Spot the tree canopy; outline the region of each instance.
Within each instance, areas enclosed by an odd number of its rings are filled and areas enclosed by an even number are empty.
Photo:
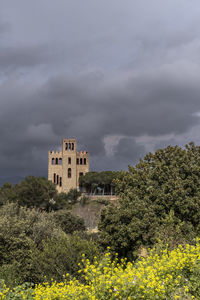
[[[70,189],[68,193],[58,193],[55,184],[48,180],[44,177],[40,177],[28,176],[18,184],[13,186],[9,183],[5,183],[0,189],[0,206],[5,204],[8,202],[17,202],[21,206],[29,207],[30,208],[35,207],[39,209],[47,211],[65,209],[71,209],[72,205],[76,203],[81,194],[77,189]]]
[[[51,201],[55,196],[57,193],[56,186],[50,181],[48,181],[45,177],[41,177],[27,176],[20,184],[16,184],[13,189],[13,193],[12,197],[15,199],[9,199],[12,200],[17,201],[20,205],[28,207],[37,207],[42,209],[47,210],[51,207]]]
[[[177,146],[173,147],[169,146],[164,149],[157,150],[154,154],[150,153],[134,167],[129,167],[128,172],[121,172],[115,182],[115,189],[120,198],[118,207],[109,206],[102,212],[99,227],[102,246],[110,246],[115,251],[119,252],[121,256],[133,256],[136,250],[142,246],[151,246],[159,239],[163,237],[164,230],[169,236],[179,234],[179,238],[183,239],[191,240],[200,233],[200,147],[191,143],[183,149]],[[172,233],[166,230],[170,223]]]
[[[99,189],[99,193],[104,194],[113,194],[114,192],[114,185],[113,180],[118,176],[116,175],[120,172],[108,171],[105,171],[101,172],[89,172],[79,178],[79,182],[80,186],[85,188],[86,192],[92,194],[97,194]]]
[[[27,282],[32,282],[36,283],[45,281],[45,276],[51,279],[62,280],[64,274],[69,273],[72,275],[78,275],[78,263],[81,259],[81,254],[84,252],[88,257],[92,258],[98,251],[94,242],[86,239],[83,233],[85,229],[84,221],[80,217],[72,215],[69,211],[61,210],[54,212],[48,212],[37,209],[20,206],[16,203],[9,203],[1,206],[0,211],[0,278],[4,278],[9,285],[13,286]],[[77,235],[81,233],[83,238]]]
[[[58,210],[60,211],[52,212],[51,216],[52,214],[53,219],[60,228],[67,234],[71,234],[75,231],[85,231],[86,229],[84,222],[84,221],[81,217],[71,214],[69,211],[65,210]]]

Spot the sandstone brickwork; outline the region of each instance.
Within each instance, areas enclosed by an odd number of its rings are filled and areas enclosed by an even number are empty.
[[[62,144],[62,151],[48,151],[48,180],[49,180],[56,184],[58,192],[68,192],[71,188],[75,188],[79,189],[79,177],[90,171],[89,170],[89,154],[87,151],[83,151],[77,152],[77,146],[76,139],[63,139]]]

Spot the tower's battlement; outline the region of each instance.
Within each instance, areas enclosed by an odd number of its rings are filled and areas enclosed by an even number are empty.
[[[89,170],[89,154],[87,151],[83,151],[77,152],[77,146],[76,139],[63,139],[62,144],[62,151],[48,151],[48,179],[56,184],[59,192],[68,192],[71,188],[75,188],[79,189],[79,177],[90,171]]]
[[[50,156],[51,154],[52,156],[55,155],[62,155],[62,151],[50,151],[48,152]]]
[[[81,155],[85,155],[89,153],[86,151],[80,151],[79,154]]]

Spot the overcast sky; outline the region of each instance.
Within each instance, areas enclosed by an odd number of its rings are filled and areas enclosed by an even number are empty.
[[[60,0],[0,0],[0,176],[1,180],[8,177],[32,175],[47,175],[47,151],[59,149],[63,138],[77,138],[79,150],[86,150],[90,152],[91,170],[116,170],[127,169],[127,165],[133,165],[148,152],[158,148],[177,144],[182,146],[191,141],[200,144],[200,0]]]

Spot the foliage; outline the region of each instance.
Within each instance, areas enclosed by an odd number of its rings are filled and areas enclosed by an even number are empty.
[[[109,171],[104,171],[102,172],[89,172],[79,178],[79,183],[81,187],[84,187],[87,193],[96,194],[99,188],[100,191],[101,189],[101,193],[104,194],[113,194],[114,192],[114,187],[113,180],[117,177],[118,173],[119,172]]]
[[[51,209],[51,201],[57,193],[56,187],[53,183],[49,181],[44,177],[40,177],[28,176],[19,184],[16,184],[13,189],[11,194],[9,196],[9,201],[14,202],[18,202],[20,206],[32,207],[36,207],[47,211]]]
[[[170,249],[173,249],[177,247],[181,244],[181,245],[185,245],[189,239],[189,236],[191,241],[195,239],[195,236],[190,225],[183,222],[179,219],[175,219],[174,215],[174,211],[172,209],[169,214],[162,218],[162,223],[159,228],[159,229],[155,234],[156,238],[158,241],[156,247],[160,248],[164,248],[166,244],[167,244]]]
[[[69,197],[67,193],[62,192],[57,194],[56,194],[51,202],[51,206],[52,210],[69,209],[71,209],[72,205],[69,199]]]
[[[70,189],[68,193],[67,192],[67,196],[69,203],[74,204],[79,200],[77,199],[81,196],[81,192],[76,189]]]
[[[45,177],[41,177],[27,176],[21,183],[17,184],[13,187],[10,183],[5,183],[0,189],[0,206],[9,202],[17,202],[21,206],[25,206],[29,208],[36,207],[41,210],[52,211],[52,210],[69,209],[76,203],[81,194],[77,189],[72,189],[67,193],[62,192],[58,194],[56,189],[56,185],[50,181],[48,181]]]
[[[2,206],[0,210],[0,275],[10,283],[14,285],[22,282],[28,280],[31,270],[31,262],[30,262],[32,254],[35,248],[41,249],[43,241],[50,239],[58,239],[62,235],[62,231],[54,222],[50,214],[34,209],[29,209],[24,207],[20,207],[15,203],[9,203],[9,204]]]
[[[3,280],[0,280],[0,299],[10,300],[11,299],[30,299],[30,300],[35,298],[35,293],[33,289],[32,284],[26,283],[25,283],[20,286],[16,286],[15,288],[11,289],[8,287],[6,285]]]
[[[82,207],[83,206],[88,202],[89,198],[87,196],[83,195],[82,195],[80,199],[80,203]]]
[[[51,280],[52,278],[57,281],[63,281],[63,275],[67,273],[71,275],[78,276],[78,264],[81,260],[81,255],[84,253],[91,261],[95,255],[100,254],[96,245],[92,240],[88,241],[81,238],[77,235],[63,235],[63,237],[57,240],[49,240],[43,243],[43,247],[42,251],[37,250],[33,253],[32,258],[32,269],[35,271],[31,273],[31,282],[37,283],[39,282],[43,282],[46,280]]]
[[[95,201],[100,204],[104,204],[106,206],[110,204],[110,200],[105,198],[103,198],[103,199],[99,197],[99,199],[98,197]]]
[[[200,148],[191,143],[185,149],[175,146],[176,147],[168,146],[167,148],[156,151],[155,154],[150,153],[134,167],[129,167],[129,172],[121,172],[117,179],[115,180],[116,190],[120,197],[119,206],[108,206],[102,213],[99,228],[101,232],[101,243],[105,247],[110,245],[113,252],[118,251],[121,256],[132,258],[142,245],[147,246],[152,246],[161,238],[166,236],[162,233],[166,232],[170,214],[170,219],[172,231],[167,233],[169,240],[178,234],[178,239],[187,242],[200,234]],[[178,244],[171,241],[171,245]]]
[[[57,280],[61,280],[63,274],[67,272],[74,275],[77,270],[77,265],[81,255],[84,251],[90,259],[99,253],[96,245],[91,239],[87,240],[84,236],[82,238],[76,235],[66,235],[66,233],[72,233],[75,231],[83,232],[85,228],[83,220],[79,217],[73,216],[70,212],[62,210],[49,213],[32,208],[21,207],[16,203],[9,203],[2,206],[0,210],[0,278],[3,278],[8,286],[12,287],[25,282],[43,282],[45,276],[50,279],[51,277]]]
[[[91,300],[106,299],[104,300],[116,299],[145,300],[166,299],[170,300],[175,299],[200,299],[200,245],[198,244],[195,246],[187,245],[184,247],[180,246],[176,249],[171,251],[165,250],[159,253],[151,251],[147,258],[142,258],[137,262],[127,262],[124,258],[121,262],[117,258],[111,262],[110,253],[106,253],[104,257],[100,262],[97,260],[92,263],[83,254],[82,264],[79,271],[84,281],[80,281],[68,277],[68,274],[60,283],[52,282],[37,285],[31,292],[30,288],[18,287],[14,292],[15,297],[19,299],[87,299]],[[4,299],[11,299],[10,295],[12,291],[8,290],[4,284],[0,288],[1,295],[5,297]]]
[[[0,233],[5,240],[6,235],[10,236],[9,235],[13,238],[18,238],[20,234],[24,234],[32,240],[36,245],[36,246],[40,248],[42,241],[47,239],[58,238],[62,235],[62,231],[57,225],[53,219],[51,214],[44,212],[38,211],[40,210],[34,208],[30,209],[23,207],[18,206],[18,204],[14,203],[9,203],[9,204],[2,206],[0,210]],[[16,229],[19,228],[19,231]]]
[[[75,231],[82,231],[86,230],[86,228],[84,224],[84,220],[81,217],[73,215],[73,214],[68,211],[64,210],[59,210],[59,211],[52,213],[53,218],[56,223],[66,234],[71,234]]]
[[[9,201],[9,198],[11,198],[13,193],[12,185],[11,184],[7,182],[7,183],[4,184],[0,189],[0,207],[5,204]]]
[[[61,193],[55,195],[52,201],[51,202],[51,208],[54,210],[67,209],[71,209],[73,204],[77,203],[78,199],[81,195],[81,192],[76,189],[70,189],[68,193],[61,192]]]

